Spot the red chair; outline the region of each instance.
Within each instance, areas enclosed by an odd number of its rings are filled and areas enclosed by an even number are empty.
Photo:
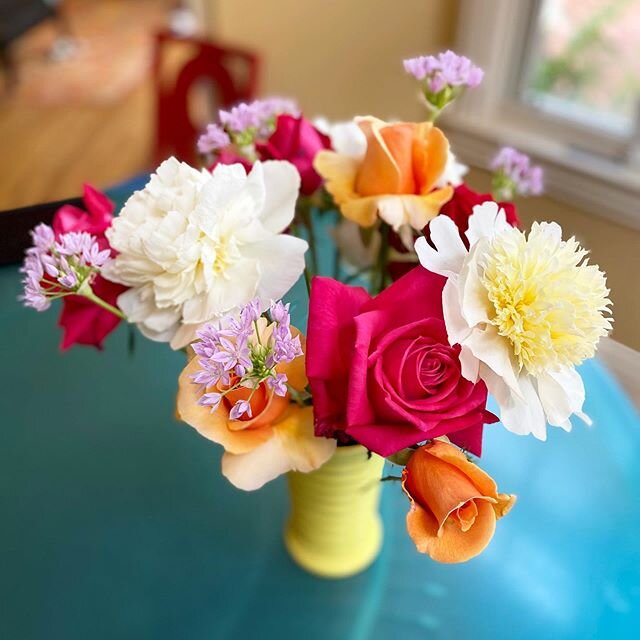
[[[258,58],[251,52],[233,48],[219,46],[207,41],[191,38],[179,38],[169,33],[157,33],[154,60],[154,75],[156,95],[156,139],[154,158],[157,164],[171,155],[193,165],[197,160],[196,142],[202,127],[193,124],[189,109],[190,92],[203,80],[211,84],[217,95],[217,106],[224,108],[241,101],[250,101],[256,96],[259,64]],[[167,83],[164,66],[172,49],[179,52],[182,48],[190,57]]]

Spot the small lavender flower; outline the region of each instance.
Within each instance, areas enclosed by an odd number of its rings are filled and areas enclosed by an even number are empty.
[[[282,113],[298,113],[297,107],[293,101],[281,98],[271,98],[263,100],[256,100],[250,103],[241,103],[228,110],[219,110],[219,121],[232,136],[253,139],[257,136],[261,137],[269,135],[273,127],[273,122],[276,116]],[[243,138],[242,144],[246,143]]]
[[[207,325],[197,333],[199,340],[191,346],[198,357],[198,369],[191,377],[192,382],[201,386],[205,391],[199,402],[203,406],[210,406],[212,411],[217,410],[228,392],[241,387],[257,390],[263,382],[274,394],[285,397],[288,393],[287,376],[276,369],[279,364],[288,363],[303,354],[299,336],[293,337],[291,333],[289,306],[280,301],[271,303],[270,308],[271,331],[267,331],[269,325],[261,324],[262,305],[259,299],[254,299],[240,309],[238,313],[223,318],[215,324]],[[229,417],[235,421],[246,415],[251,417],[251,392],[248,399],[236,401],[230,409]]]
[[[404,60],[403,63],[405,71],[420,81],[426,80],[431,91],[435,93],[440,91],[446,86],[476,88],[482,81],[484,74],[483,70],[477,66],[468,58],[448,50],[435,56],[422,56]]]
[[[238,400],[231,409],[229,416],[231,420],[239,420],[242,416],[246,414],[250,418],[252,417],[252,413],[251,408],[249,401],[245,400]]]
[[[436,115],[457,98],[467,88],[476,88],[482,81],[484,74],[483,70],[466,57],[449,50],[434,56],[422,56],[403,60],[404,70],[422,83],[424,97],[429,107]]]
[[[491,164],[494,174],[492,185],[494,194],[498,199],[511,200],[517,195],[525,197],[533,195],[540,195],[544,188],[544,174],[541,166],[532,165],[529,156],[510,147],[503,147],[494,158]]]
[[[287,392],[287,378],[286,374],[279,373],[274,376],[267,379],[266,383],[269,388],[273,390],[275,394],[282,397],[286,396]]]
[[[222,127],[216,124],[209,124],[206,129],[205,133],[201,135],[197,142],[198,151],[202,154],[204,154],[216,152],[230,145],[231,141],[230,137]]]
[[[73,293],[77,293],[84,287],[82,294],[91,297],[90,283],[94,275],[110,259],[110,249],[101,250],[95,237],[85,232],[71,232],[61,235],[56,242],[54,230],[46,224],[40,224],[31,232],[33,246],[26,250],[24,262],[21,271],[24,275],[23,281],[24,293],[21,297],[25,305],[40,311],[48,309],[51,301]]]
[[[34,228],[31,233],[34,247],[35,248],[41,251],[48,251],[55,241],[55,235],[53,229],[49,226],[43,223],[41,223]]]

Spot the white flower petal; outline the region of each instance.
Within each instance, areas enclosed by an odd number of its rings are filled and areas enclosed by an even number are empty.
[[[309,472],[320,467],[333,455],[337,444],[335,440],[314,436],[313,427],[312,408],[306,408],[304,417],[294,417],[275,425],[273,438],[246,454],[236,454],[224,453],[222,460],[222,474],[238,488],[249,491],[261,488],[264,484],[289,471]]]
[[[499,335],[496,328],[492,325],[486,325],[482,327],[475,327],[462,344],[471,350],[473,354],[477,358],[501,378],[514,394],[522,396],[519,384],[519,379],[515,369],[507,339]]]
[[[455,187],[462,184],[464,176],[468,173],[469,167],[457,161],[456,156],[449,150],[448,156],[444,171],[433,186],[437,188],[442,188],[450,184]]]
[[[496,203],[492,201],[488,201],[473,207],[473,212],[469,219],[469,227],[465,234],[469,242],[471,247],[482,238],[490,238],[504,230],[510,228],[506,220],[506,215],[503,209]]]
[[[461,314],[460,297],[459,285],[455,279],[449,278],[446,282],[443,289],[442,295],[443,315],[450,345],[461,344],[470,336],[471,328]]]
[[[415,244],[415,249],[421,263],[426,269],[447,277],[457,276],[462,268],[467,251],[459,235],[458,229],[453,220],[447,216],[439,215],[429,223],[430,238],[437,249],[432,248],[424,237],[418,238]]]
[[[461,271],[459,279],[461,313],[468,325],[473,326],[490,321],[490,312],[492,304],[488,297],[488,293],[481,280],[478,259],[482,254],[487,245],[487,241],[483,239],[473,246]]]
[[[345,155],[357,159],[363,158],[366,152],[367,142],[364,134],[354,121],[331,123],[325,118],[318,117],[313,122],[315,127],[330,138],[332,149],[341,155]]]
[[[500,419],[505,428],[513,433],[520,435],[532,434],[539,440],[546,441],[546,423],[544,411],[531,377],[527,375],[519,376],[518,385],[521,391],[521,398],[516,394],[505,384],[503,379],[492,372],[485,371],[480,374],[487,385],[488,390],[494,397],[500,409]]]
[[[255,294],[262,301],[263,305],[268,305],[270,301],[282,298],[296,282],[303,272],[305,267],[304,255],[308,247],[307,242],[299,238],[285,235],[278,235],[266,242],[249,245],[247,250],[257,261],[260,266],[260,279]]]
[[[395,196],[388,196],[378,199],[378,211],[380,218],[392,227],[396,232],[408,221],[403,202],[401,197]]]
[[[538,386],[538,392],[549,424],[566,428],[570,416],[575,414],[584,419],[586,418],[585,422],[590,423],[589,419],[582,411],[585,395],[584,385],[580,374],[573,368],[565,367],[559,370],[542,373],[537,376]]]
[[[299,173],[291,163],[284,161],[268,161],[261,163],[255,163],[252,173],[256,170],[256,165],[260,165],[264,177],[265,193],[265,200],[259,217],[266,229],[273,233],[279,233],[283,231],[290,225],[294,218],[296,201],[299,195],[300,181]]]

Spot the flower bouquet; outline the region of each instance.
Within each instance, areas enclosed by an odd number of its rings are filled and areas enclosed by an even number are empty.
[[[449,52],[405,61],[405,70],[417,79],[428,116],[425,122],[385,122],[369,115],[345,124],[306,120],[289,100],[263,100],[222,111],[197,142],[206,168],[197,169],[171,158],[161,164],[143,189],[132,195],[115,218],[108,198],[86,186],[83,209],[67,206],[57,211],[52,226],[36,226],[24,263],[24,303],[40,311],[61,299],[62,349],[79,343],[99,347],[122,319],[136,326],[145,337],[185,351],[185,369],[178,375],[177,417],[223,448],[222,474],[238,488],[252,491],[283,474],[288,474],[292,510],[284,531],[287,550],[301,566],[320,576],[349,576],[367,567],[379,553],[383,536],[378,509],[381,481],[397,481],[408,500],[407,531],[419,551],[442,563],[464,562],[483,552],[493,536],[497,521],[514,506],[515,496],[499,492],[495,481],[478,466],[484,427],[500,421],[512,433],[546,439],[547,424],[570,431],[572,414],[589,423],[582,409],[585,391],[576,366],[594,355],[599,339],[611,329],[606,278],[573,237],[564,241],[558,224],[534,223],[527,234],[520,229],[513,198],[542,192],[542,171],[514,149],[505,148],[495,157],[493,194],[476,194],[462,180],[466,168],[456,161],[446,137],[434,122],[465,90],[479,86],[483,72],[464,57]],[[488,394],[494,397],[499,416],[486,409]]]

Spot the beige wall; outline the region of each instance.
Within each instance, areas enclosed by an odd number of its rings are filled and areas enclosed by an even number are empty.
[[[347,118],[360,114],[419,119],[424,112],[415,98],[415,85],[402,71],[401,60],[406,56],[437,51],[453,46],[457,1],[449,0],[215,0],[209,5],[210,29],[215,37],[228,42],[249,47],[261,53],[265,66],[262,93],[295,96],[308,115],[323,114],[333,119]],[[606,269],[614,303],[615,326],[614,338],[640,350],[640,300],[638,281],[640,277],[640,234],[549,198],[524,200],[518,207],[525,225],[534,220],[555,219],[562,225],[566,234],[575,234],[592,252],[592,259]],[[471,186],[488,191],[488,175],[476,170],[470,177]]]
[[[453,35],[456,3],[449,0],[214,0],[212,32],[219,39],[254,49],[264,57],[265,73],[261,89],[261,94],[279,94],[295,97],[308,115],[322,114],[330,118],[349,118],[356,114],[371,114],[383,117],[419,118],[421,110],[415,99],[415,84],[402,71],[402,59],[408,56],[437,51],[450,46]]]

